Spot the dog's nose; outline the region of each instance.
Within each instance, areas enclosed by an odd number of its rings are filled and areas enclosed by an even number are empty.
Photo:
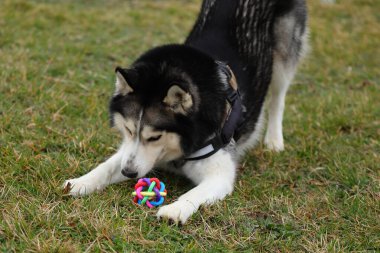
[[[136,178],[138,174],[138,172],[130,171],[126,169],[124,169],[120,172],[126,177],[131,178]]]

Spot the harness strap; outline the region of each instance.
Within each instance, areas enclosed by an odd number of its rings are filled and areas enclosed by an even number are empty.
[[[228,87],[226,100],[227,108],[226,118],[223,126],[220,132],[215,133],[215,136],[208,141],[199,149],[190,155],[185,158],[185,160],[198,160],[206,158],[212,155],[222,148],[228,145],[234,136],[236,130],[242,122],[243,114],[242,103],[240,94],[238,90],[236,79],[231,69],[226,65],[224,65],[229,82],[230,86]]]

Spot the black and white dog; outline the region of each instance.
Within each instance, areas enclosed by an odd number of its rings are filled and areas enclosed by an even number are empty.
[[[110,103],[111,123],[122,133],[123,141],[118,151],[109,159],[84,176],[66,181],[64,186],[72,196],[85,195],[104,188],[109,184],[121,182],[129,178],[143,177],[154,168],[169,168],[181,173],[193,181],[196,186],[173,203],[162,207],[158,211],[157,216],[183,223],[203,204],[209,204],[222,199],[233,191],[237,163],[247,149],[251,148],[260,140],[266,111],[268,115],[266,133],[264,142],[268,148],[277,151],[283,150],[282,120],[286,92],[295,73],[298,64],[307,47],[307,13],[305,0],[205,0],[197,21],[185,43],[180,45],[168,45],[152,49],[144,54],[128,68],[116,68],[116,88]]]

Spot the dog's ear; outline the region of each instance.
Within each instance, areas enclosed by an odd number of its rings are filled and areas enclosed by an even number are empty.
[[[183,89],[177,85],[172,85],[168,90],[166,97],[164,98],[163,103],[169,107],[170,109],[176,113],[180,113],[186,115],[191,109],[193,105],[193,100],[191,94]]]
[[[118,94],[125,95],[126,95],[134,91],[129,82],[129,81],[131,78],[130,76],[135,74],[130,72],[132,72],[132,71],[125,69],[124,69],[120,67],[116,67],[115,71],[116,75],[115,91],[115,95],[120,95]]]

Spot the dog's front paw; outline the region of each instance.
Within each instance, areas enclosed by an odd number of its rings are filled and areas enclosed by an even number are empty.
[[[66,180],[64,184],[63,185],[63,192],[73,196],[83,196],[91,193],[95,191],[98,191],[104,188],[92,180],[88,179],[77,178],[75,179]]]
[[[171,204],[164,206],[163,206],[158,210],[157,215],[158,218],[162,218],[170,220],[177,224],[181,221],[181,224],[185,224],[185,223],[188,219],[197,209],[191,202],[184,200],[179,200]]]

